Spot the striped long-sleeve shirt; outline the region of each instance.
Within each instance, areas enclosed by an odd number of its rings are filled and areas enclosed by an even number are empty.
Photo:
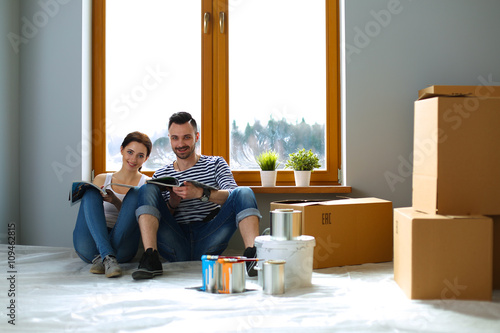
[[[236,183],[229,167],[225,160],[219,156],[210,156],[202,155],[197,163],[192,167],[186,170],[180,171],[175,170],[172,163],[165,166],[159,169],[154,173],[153,178],[168,176],[176,177],[181,183],[186,180],[195,180],[214,187],[221,190],[228,190],[229,192],[238,187]],[[220,206],[212,202],[203,202],[198,199],[190,199],[188,200],[182,200],[174,213],[174,217],[178,223],[200,222],[213,210]],[[164,191],[162,195],[165,202],[169,200],[170,192]]]

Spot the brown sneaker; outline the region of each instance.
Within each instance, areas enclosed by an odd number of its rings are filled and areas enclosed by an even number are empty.
[[[108,278],[121,276],[122,275],[122,271],[115,257],[110,255],[109,255],[105,257],[103,262],[105,270],[105,274]]]
[[[105,272],[105,268],[102,259],[100,255],[97,255],[92,261],[92,265],[90,269],[90,273],[97,274],[104,274]]]

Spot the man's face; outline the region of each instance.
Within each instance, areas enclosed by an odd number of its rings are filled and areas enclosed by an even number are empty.
[[[199,138],[199,133],[196,133],[194,129],[189,122],[180,125],[173,122],[169,129],[169,136],[172,149],[176,156],[180,159],[186,159],[195,154],[195,145]]]

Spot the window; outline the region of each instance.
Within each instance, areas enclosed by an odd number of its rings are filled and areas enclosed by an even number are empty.
[[[253,157],[264,149],[271,148],[279,152],[282,169],[288,153],[300,148],[312,149],[321,156],[322,168],[313,172],[311,184],[337,184],[337,170],[340,163],[339,139],[338,10],[337,1],[323,0],[248,0],[230,1],[201,0],[179,1],[151,0],[94,0],[93,19],[94,58],[93,89],[93,167],[96,174],[116,169],[121,164],[112,164],[112,155],[118,151],[121,139],[131,130],[140,130],[148,134],[154,143],[153,153],[144,170],[153,170],[174,159],[167,136],[167,122],[171,113],[182,110],[191,112],[201,126],[201,150],[203,154],[223,156],[230,165],[239,185],[260,185],[260,177]],[[293,171],[279,171],[277,185],[293,185]]]
[[[121,166],[120,145],[124,137],[129,133],[136,130],[146,133],[151,138],[154,148],[150,157],[143,167],[143,171],[154,171],[176,157],[170,148],[167,129],[169,115],[177,111],[189,110],[195,119],[201,119],[201,37],[198,26],[201,9],[200,1],[130,0],[107,0],[106,5],[106,86],[105,108],[106,112],[106,170],[118,170]],[[130,22],[139,22],[139,27],[135,24]]]

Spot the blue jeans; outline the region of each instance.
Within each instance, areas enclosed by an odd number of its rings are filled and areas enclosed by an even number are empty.
[[[169,262],[199,260],[203,254],[220,254],[226,249],[230,239],[238,227],[239,222],[245,218],[251,216],[261,217],[253,191],[247,187],[238,187],[232,191],[216,217],[207,222],[197,222],[186,224],[178,224],[167,207],[158,186],[150,184],[145,184],[139,189],[138,206],[136,212],[137,220],[141,214],[150,214],[159,220],[157,239],[158,251]]]
[[[134,213],[137,205],[137,199],[139,188],[130,188],[124,199],[116,222],[113,228],[109,230],[106,223],[103,205],[103,198],[98,190],[93,188],[86,191],[81,201],[76,224],[73,234],[73,241],[75,250],[83,261],[90,263],[96,255],[100,254],[102,258],[108,255],[114,255],[118,262],[128,262],[136,255],[138,248],[140,237],[140,233],[136,218]]]

